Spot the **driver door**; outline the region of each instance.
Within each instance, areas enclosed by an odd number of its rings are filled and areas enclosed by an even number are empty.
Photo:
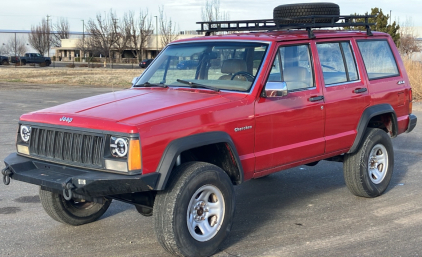
[[[255,139],[256,173],[270,169],[281,168],[285,165],[292,164],[324,154],[325,143],[324,134],[324,121],[325,115],[323,94],[320,86],[315,83],[313,65],[310,43],[294,45],[280,45],[277,54],[274,58],[272,69],[268,77],[267,83],[275,84],[285,82],[287,86],[287,95],[273,95],[259,98],[255,106],[256,118],[256,135]]]

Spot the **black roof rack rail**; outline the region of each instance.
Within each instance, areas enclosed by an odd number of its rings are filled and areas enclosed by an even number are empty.
[[[365,27],[368,36],[373,36],[370,27],[376,23],[370,23],[368,18],[375,18],[375,15],[312,15],[310,16],[304,16],[288,18],[254,20],[217,21],[196,22],[202,26],[197,32],[201,33],[205,32],[205,36],[209,36],[212,32],[227,32],[231,31],[235,32],[246,31],[260,31],[264,30],[269,31],[295,29],[307,29],[309,38],[315,38],[315,36],[311,29],[318,28],[354,27],[359,26]],[[321,19],[326,20],[331,19],[331,22],[319,22]],[[288,21],[292,24],[279,24],[283,21]],[[307,20],[312,22],[300,23],[301,20]],[[361,19],[364,18],[364,22],[356,21],[357,19]],[[293,22],[297,20],[297,24]]]

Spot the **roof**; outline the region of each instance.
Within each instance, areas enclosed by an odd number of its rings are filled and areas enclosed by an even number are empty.
[[[236,33],[220,35],[207,36],[197,37],[186,39],[176,40],[171,43],[178,43],[194,41],[209,40],[239,40],[262,41],[276,42],[281,41],[304,40],[309,40],[308,33],[306,30],[282,30],[278,31],[256,32]],[[368,36],[366,31],[357,31],[335,30],[314,30],[313,32],[316,38],[316,39],[325,38],[331,38],[354,37],[372,37],[372,36]],[[373,31],[373,36],[385,36],[389,35],[385,33]]]

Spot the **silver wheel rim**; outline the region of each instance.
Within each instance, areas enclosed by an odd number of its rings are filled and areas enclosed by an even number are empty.
[[[386,148],[381,144],[376,144],[372,149],[369,156],[368,167],[368,174],[371,180],[374,184],[380,184],[384,179],[386,175],[388,168],[388,154]]]
[[[225,208],[224,198],[220,190],[216,187],[212,185],[204,185],[197,190],[192,196],[188,206],[187,215],[187,224],[189,232],[194,239],[201,242],[207,241],[213,238],[219,230],[224,220]]]

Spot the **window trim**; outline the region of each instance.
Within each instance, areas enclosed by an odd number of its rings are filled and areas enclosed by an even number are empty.
[[[356,40],[356,44],[363,63],[365,68],[366,75],[369,81],[382,79],[395,77],[399,77],[402,75],[401,74],[398,63],[397,62],[396,56],[395,56],[388,39],[386,38],[378,38],[376,39],[362,39]],[[362,54],[361,50],[359,46],[359,42],[367,42],[370,41],[386,41],[391,53],[394,60],[394,64],[396,65],[397,73],[398,74],[374,78],[369,78],[369,77],[365,61]]]
[[[271,68],[276,59],[278,55],[279,57],[280,76],[282,80],[278,82],[286,82],[284,80],[284,74],[280,52],[280,48],[284,47],[299,46],[307,46],[309,59],[310,63],[310,69],[312,74],[312,78],[313,82],[312,87],[309,87],[292,90],[287,89],[289,93],[299,92],[302,91],[316,89],[315,70],[313,55],[310,42],[305,42],[307,43],[286,44],[279,45],[276,50],[276,55],[275,53],[274,59],[271,63]],[[271,82],[269,81],[268,82],[271,73],[271,69],[270,69],[264,84]],[[265,90],[265,85],[264,85],[263,90]],[[278,81],[271,81],[272,82],[276,82]]]
[[[357,61],[356,54],[353,48],[351,40],[336,40],[334,41],[328,41],[316,42],[316,51],[317,49],[318,56],[320,63],[322,75],[323,80],[325,87],[329,87],[336,86],[353,83],[359,82],[361,81],[361,77],[359,73],[359,70],[357,65]],[[319,52],[318,51],[318,44],[328,44],[330,43],[337,43],[339,46],[343,60],[346,76],[347,81],[335,83],[327,84],[325,83],[324,74],[322,67],[322,65]],[[358,76],[356,80],[350,80],[349,70],[348,67],[343,48],[342,43],[348,43],[353,59],[355,65],[355,69]]]

